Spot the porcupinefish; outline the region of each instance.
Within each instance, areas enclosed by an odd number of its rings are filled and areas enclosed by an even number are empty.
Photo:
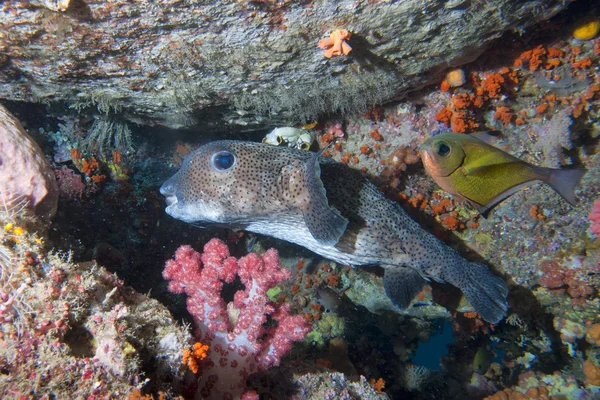
[[[457,252],[420,227],[399,205],[385,198],[383,194],[358,171],[317,153],[264,144],[238,141],[215,141],[202,146],[187,156],[178,172],[163,184],[159,191],[166,197],[166,212],[173,217],[191,223],[220,225],[270,236],[300,245],[326,258],[342,264],[357,266],[378,264],[384,268],[384,289],[394,305],[400,309],[406,309],[412,300],[423,288],[428,279],[449,283],[459,288],[482,318],[491,323],[498,323],[506,313],[508,289],[504,281],[493,274],[485,264],[467,261]]]
[[[539,167],[525,162],[485,142],[485,132],[470,135],[450,133],[441,134],[429,139],[420,147],[422,160],[426,171],[441,188],[452,194],[465,198],[483,214],[496,204],[523,188],[529,186],[538,181],[542,181],[548,184],[571,205],[576,204],[574,189],[586,171],[579,169],[555,169]]]

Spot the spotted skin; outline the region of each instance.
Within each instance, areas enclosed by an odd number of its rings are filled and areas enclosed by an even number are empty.
[[[424,230],[397,204],[385,198],[381,192],[357,171],[321,156],[316,164],[315,153],[257,143],[230,141],[218,141],[202,146],[187,157],[181,169],[160,188],[167,201],[166,213],[185,222],[212,223],[271,236],[298,244],[339,263],[355,266],[379,264],[385,269],[384,288],[394,304],[401,309],[406,309],[428,279],[449,283],[461,289],[478,313],[488,322],[498,323],[507,311],[506,298],[508,290],[503,280],[493,275],[487,266],[467,261],[455,251]],[[229,152],[235,156],[235,165],[224,171],[218,171],[210,162],[212,155],[220,151]]]

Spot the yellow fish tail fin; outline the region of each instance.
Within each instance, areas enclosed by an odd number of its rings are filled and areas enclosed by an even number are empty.
[[[586,172],[586,170],[580,169],[546,169],[547,173],[547,178],[543,180],[548,184],[562,197],[573,206],[576,206],[575,189]]]

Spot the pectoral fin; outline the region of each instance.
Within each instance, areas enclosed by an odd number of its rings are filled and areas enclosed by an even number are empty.
[[[410,304],[412,300],[423,288],[426,282],[424,278],[414,269],[407,267],[387,267],[385,271],[383,280],[385,292],[395,306],[404,311]]]
[[[305,223],[314,239],[323,244],[332,246],[336,244],[345,231],[348,224],[348,220],[342,216],[338,210],[329,206],[326,194],[326,190],[320,177],[321,173],[318,158],[321,153],[314,153],[312,157],[306,163],[305,183],[309,196],[309,201],[306,207],[302,210]]]

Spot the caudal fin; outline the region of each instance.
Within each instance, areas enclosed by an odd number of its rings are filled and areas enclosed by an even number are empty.
[[[465,269],[467,276],[462,287],[459,287],[467,299],[484,320],[490,323],[498,323],[505,316],[507,309],[507,301],[508,289],[504,280],[494,275],[486,265],[479,263],[469,262]]]
[[[559,194],[568,202],[575,207],[576,202],[575,193],[575,189],[586,171],[582,169],[548,169],[549,174],[546,182]]]

